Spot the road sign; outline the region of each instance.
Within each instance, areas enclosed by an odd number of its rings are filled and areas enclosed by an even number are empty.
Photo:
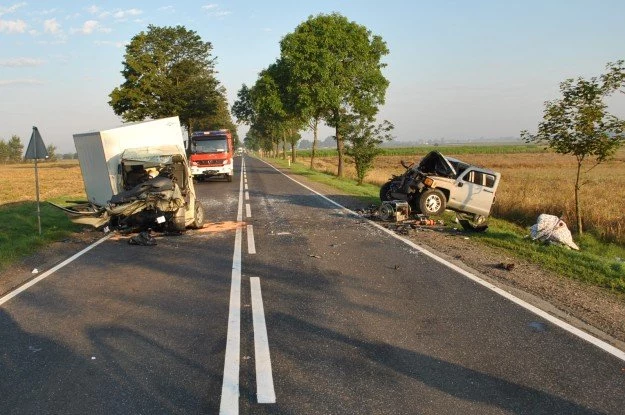
[[[33,130],[29,144],[24,157],[26,159],[44,159],[48,157],[48,153],[42,138],[37,128],[38,127],[33,127]]]

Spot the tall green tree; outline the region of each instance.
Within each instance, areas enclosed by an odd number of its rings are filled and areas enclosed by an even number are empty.
[[[178,115],[181,122],[190,135],[192,120],[216,113],[221,97],[219,83],[215,77],[215,59],[211,57],[212,46],[210,42],[204,42],[197,33],[182,26],[168,27],[161,27],[150,25],[147,31],[135,35],[126,47],[122,73],[125,81],[111,92],[109,103],[116,114],[121,116],[126,121],[139,121],[150,118],[154,119]]]
[[[560,84],[561,98],[546,102],[542,120],[539,124],[537,134],[531,134],[525,130],[520,133],[525,142],[545,143],[558,153],[573,155],[577,162],[576,174],[574,188],[576,221],[578,233],[583,234],[582,212],[579,193],[581,188],[585,183],[582,179],[584,166],[589,162],[593,164],[589,170],[613,156],[619,147],[625,143],[625,122],[608,112],[604,99],[620,89],[625,82],[625,69],[622,61],[607,64],[607,73],[599,77],[568,79]]]
[[[393,124],[386,120],[381,123],[376,125],[370,117],[351,117],[350,123],[346,121],[344,135],[346,142],[346,154],[354,159],[358,185],[362,185],[367,172],[371,170],[375,157],[382,152],[379,146],[385,141],[391,141],[393,138],[391,132],[394,128]]]
[[[298,113],[305,115],[307,119],[324,119],[328,125],[334,127],[338,154],[338,177],[343,176],[343,164],[344,144],[341,132],[343,123],[350,112],[366,116],[373,116],[377,113],[379,105],[383,104],[388,83],[381,70],[387,65],[381,62],[382,57],[389,53],[387,46],[380,36],[372,34],[366,27],[350,21],[339,13],[314,15],[298,26],[293,33],[288,34],[281,40],[281,59],[288,69],[293,82],[289,84],[290,94],[297,97]]]

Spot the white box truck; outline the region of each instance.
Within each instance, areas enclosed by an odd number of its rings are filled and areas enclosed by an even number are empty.
[[[188,227],[198,228],[203,226],[204,212],[201,204],[196,198],[191,171],[185,152],[183,134],[178,117],[161,119],[125,125],[117,128],[73,135],[74,141],[79,160],[88,202],[68,207],[61,207],[74,222],[100,227],[108,225],[114,228],[137,230],[148,228],[180,231]]]

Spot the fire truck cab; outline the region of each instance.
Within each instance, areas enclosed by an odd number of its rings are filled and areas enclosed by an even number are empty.
[[[209,177],[220,176],[232,182],[233,174],[233,158],[234,152],[232,136],[229,130],[222,129],[213,131],[199,131],[193,132],[191,139],[191,152],[189,157],[191,166],[191,174],[198,180],[202,181]]]

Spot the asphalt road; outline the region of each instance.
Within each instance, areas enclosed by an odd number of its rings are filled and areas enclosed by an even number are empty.
[[[625,362],[521,307],[304,188],[257,159],[245,157],[245,177],[237,157],[235,180],[197,183],[197,190],[206,210],[207,228],[180,236],[159,237],[157,247],[130,246],[125,239],[109,239],[0,306],[0,414],[195,414],[199,413],[292,414],[625,414]]]

